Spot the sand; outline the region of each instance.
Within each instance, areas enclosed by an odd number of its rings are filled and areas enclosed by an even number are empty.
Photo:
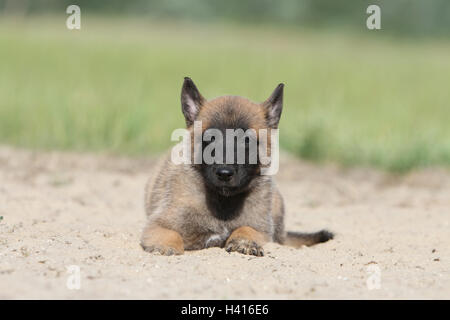
[[[369,169],[345,169],[330,165],[312,165],[283,154],[277,181],[284,197],[287,209],[287,230],[306,231],[328,228],[337,234],[334,240],[317,246],[295,249],[270,243],[265,246],[266,255],[261,258],[226,252],[219,248],[187,252],[182,256],[158,256],[145,253],[139,246],[140,233],[144,223],[143,196],[144,186],[156,162],[151,158],[127,158],[104,155],[51,152],[35,152],[2,146],[0,150],[0,236],[0,299],[36,298],[51,299],[303,299],[417,299],[450,299],[450,172],[443,169],[430,169],[412,172],[404,176],[395,176]]]

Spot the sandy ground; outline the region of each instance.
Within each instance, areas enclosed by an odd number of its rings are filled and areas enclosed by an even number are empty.
[[[246,256],[215,248],[168,257],[151,255],[142,251],[139,245],[140,233],[144,223],[143,196],[144,185],[155,163],[153,159],[131,159],[69,153],[39,153],[5,147],[0,147],[0,232],[0,298],[18,298],[99,299],[103,298],[174,299],[227,299],[256,298],[279,299],[416,298],[435,299],[450,299],[450,171],[436,169],[414,172],[400,178],[368,169],[342,169],[332,166],[319,166],[308,164],[284,155],[277,181],[285,198],[287,210],[287,229],[309,231],[325,227],[337,233],[335,240],[313,247],[297,249],[271,244],[265,246],[266,256],[261,258]],[[67,269],[71,264],[79,267],[80,288],[76,289],[77,270]]]

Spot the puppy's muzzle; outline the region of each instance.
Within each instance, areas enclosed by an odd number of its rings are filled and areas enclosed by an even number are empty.
[[[231,179],[235,173],[234,169],[230,167],[226,166],[225,166],[217,169],[216,172],[217,178],[222,181],[227,181],[231,180]]]

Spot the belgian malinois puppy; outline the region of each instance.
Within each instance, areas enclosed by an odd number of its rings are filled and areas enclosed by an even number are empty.
[[[146,210],[148,221],[142,234],[141,245],[147,251],[164,255],[183,254],[184,250],[194,250],[212,247],[223,247],[226,251],[259,256],[264,256],[263,246],[265,242],[272,241],[296,247],[307,246],[327,241],[333,238],[333,234],[325,230],[313,233],[285,232],[283,200],[271,176],[261,174],[261,163],[249,163],[247,157],[242,164],[219,161],[208,164],[174,164],[169,154],[164,160],[155,177],[146,187]],[[216,129],[225,133],[226,129],[244,129],[265,130],[277,129],[282,110],[284,84],[279,84],[269,98],[262,103],[255,103],[238,96],[223,96],[208,101],[200,93],[191,78],[185,78],[181,94],[181,104],[187,127],[191,132],[195,121],[201,121],[201,130]],[[200,153],[209,143],[201,141]]]

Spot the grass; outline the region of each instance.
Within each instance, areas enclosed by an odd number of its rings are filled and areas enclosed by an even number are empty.
[[[284,149],[314,161],[331,161],[349,165],[367,165],[398,171],[425,166],[448,166],[450,162],[450,43],[435,40],[421,41],[392,39],[377,31],[353,35],[336,31],[322,31],[215,25],[207,26],[119,19],[106,19],[84,15],[80,32],[66,30],[64,18],[53,17],[0,21],[0,142],[29,148],[52,149],[98,150],[130,154],[143,154],[159,152],[171,145],[170,132],[184,124],[179,103],[179,95],[183,76],[193,77],[203,95],[210,98],[225,94],[239,94],[256,101],[264,101],[279,82],[285,82],[285,106],[280,126],[281,145]]]

